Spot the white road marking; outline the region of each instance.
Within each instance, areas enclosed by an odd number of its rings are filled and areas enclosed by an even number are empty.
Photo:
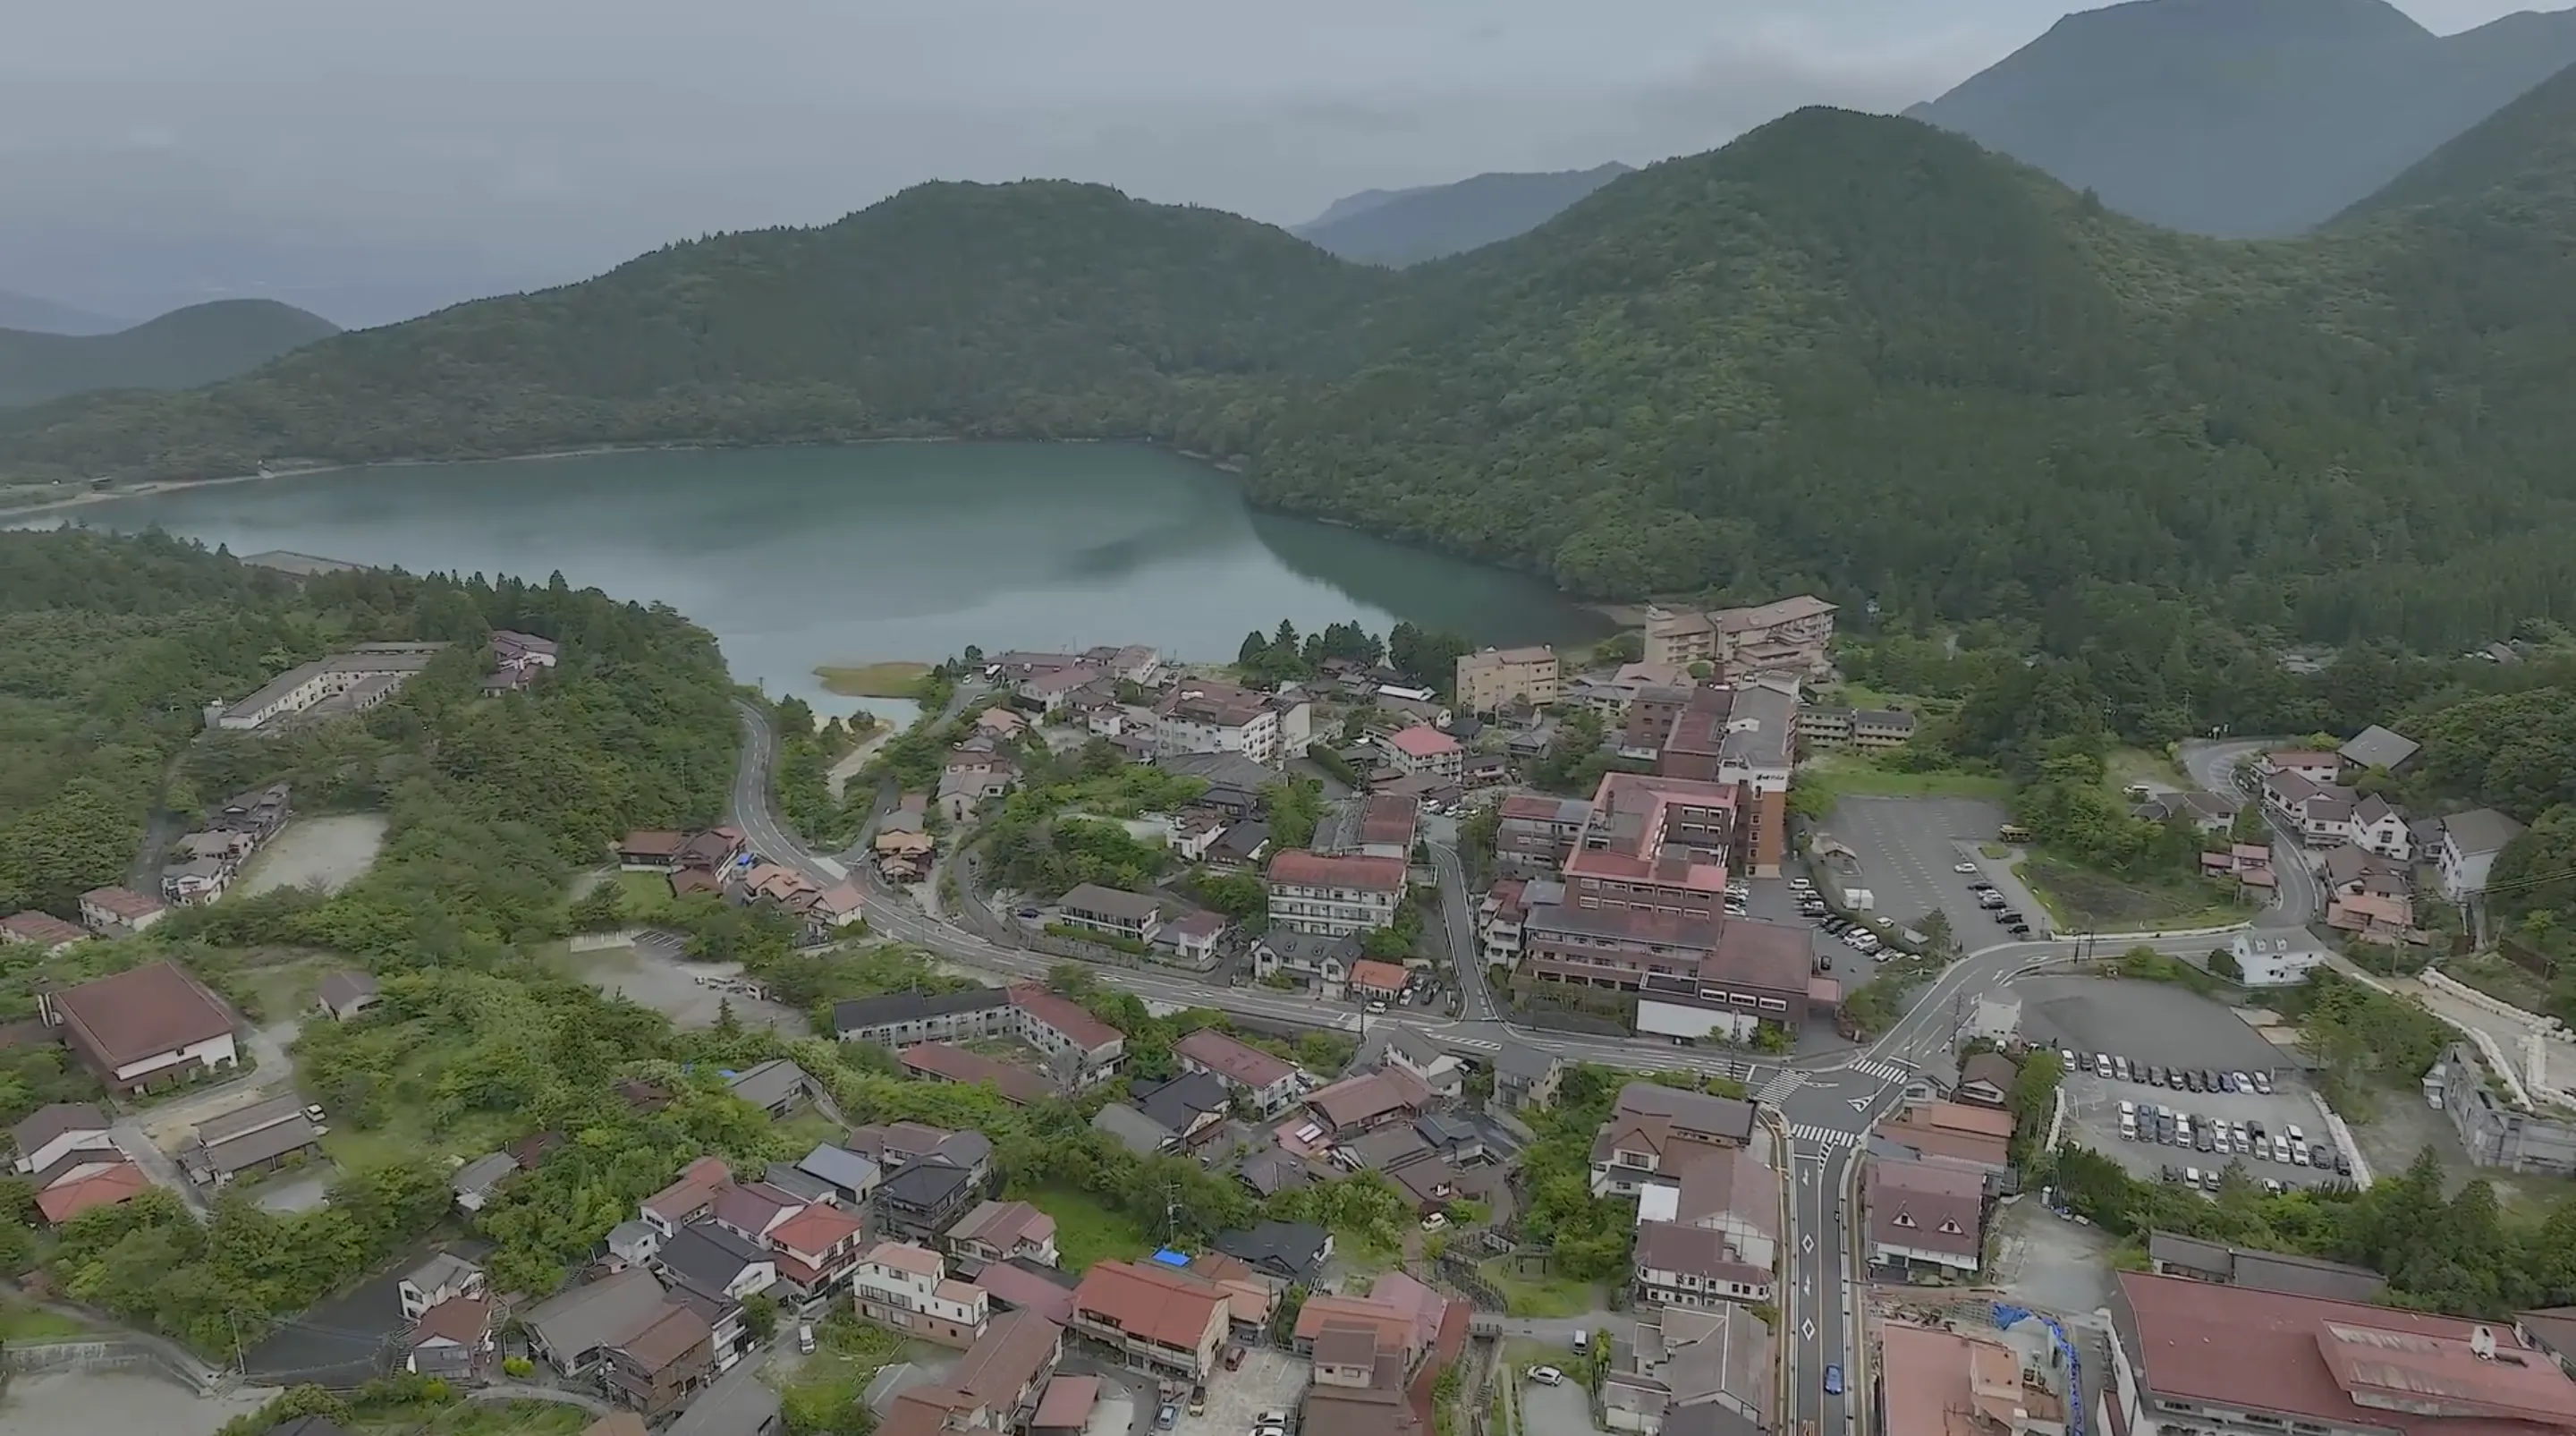
[[[1792,1124],[1791,1135],[1794,1141],[1803,1141],[1830,1147],[1853,1147],[1859,1145],[1860,1137],[1856,1134],[1807,1123]]]

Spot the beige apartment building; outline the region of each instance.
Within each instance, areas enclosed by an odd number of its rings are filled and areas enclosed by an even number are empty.
[[[1540,708],[1554,704],[1559,697],[1562,674],[1560,659],[1551,646],[1540,646],[1505,649],[1490,648],[1458,658],[1456,669],[1456,699],[1461,712],[1495,713],[1518,699]]]
[[[1812,595],[1799,595],[1755,607],[1699,612],[1649,608],[1643,639],[1643,662],[1666,665],[1712,664],[1722,676],[1775,673],[1820,676],[1829,670],[1836,606]]]

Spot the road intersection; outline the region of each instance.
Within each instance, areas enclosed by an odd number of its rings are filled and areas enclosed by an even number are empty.
[[[1530,1028],[1504,1021],[1487,984],[1452,828],[1443,828],[1426,839],[1441,892],[1441,914],[1461,992],[1459,1018],[1391,1013],[1368,1024],[1410,1027],[1443,1045],[1473,1053],[1498,1051],[1506,1039],[1557,1053],[1565,1059],[1639,1071],[1679,1069],[1726,1075],[1745,1082],[1785,1143],[1789,1197],[1788,1268],[1780,1306],[1788,1358],[1788,1415],[1822,1436],[1858,1431],[1854,1416],[1868,1399],[1858,1364],[1868,1289],[1865,1238],[1857,1229],[1859,1157],[1876,1125],[1899,1107],[1917,1066],[1948,1054],[1976,1001],[2031,973],[2067,966],[2105,941],[2180,955],[2205,952],[2222,933],[2072,936],[1989,945],[1952,962],[1914,1001],[1906,1015],[1866,1047],[1755,1062],[1722,1052]],[[767,781],[776,746],[764,712],[745,702],[745,745],[731,817],[765,858],[794,866],[823,882],[857,881],[868,894],[867,919],[872,930],[964,966],[1013,979],[1043,978],[1058,959],[1007,947],[931,916],[876,879],[871,864],[815,854],[778,820]],[[1159,1005],[1210,1008],[1277,1026],[1355,1031],[1363,1020],[1288,994],[1116,967],[1101,979]],[[1843,1368],[1846,1396],[1828,1397],[1822,1388],[1827,1367]],[[2206,759],[2213,772],[2232,768],[2235,758],[2221,753]]]

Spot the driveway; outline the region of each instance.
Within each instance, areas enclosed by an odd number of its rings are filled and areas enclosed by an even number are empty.
[[[190,1209],[202,1217],[210,1210],[200,1189],[187,1178],[168,1154],[188,1139],[197,1125],[261,1101],[291,1087],[294,1074],[287,1047],[300,1031],[301,1016],[283,1019],[243,1033],[240,1042],[256,1066],[246,1076],[191,1091],[128,1113],[111,1128],[111,1139],[157,1184],[173,1190]]]
[[[1527,1380],[1525,1373],[1516,1373],[1515,1378],[1521,1381],[1523,1424],[1528,1436],[1585,1436],[1598,1429],[1593,1422],[1587,1393],[1570,1377],[1559,1385],[1550,1386]]]

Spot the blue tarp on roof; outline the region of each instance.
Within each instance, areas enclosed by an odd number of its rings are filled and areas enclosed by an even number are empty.
[[[1175,1267],[1185,1267],[1190,1259],[1186,1254],[1169,1249],[1163,1249],[1156,1252],[1152,1259],[1159,1263]]]

